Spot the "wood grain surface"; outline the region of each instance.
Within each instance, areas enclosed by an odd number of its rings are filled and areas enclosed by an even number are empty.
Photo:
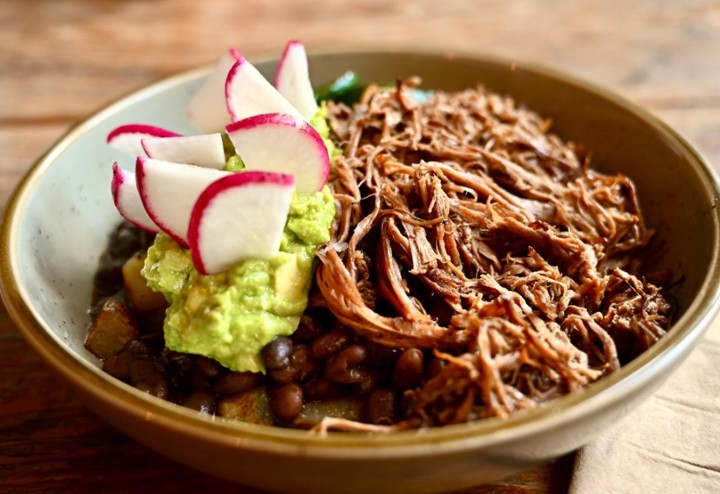
[[[331,0],[150,0],[1,0],[0,11],[0,211],[4,209],[11,192],[35,159],[72,125],[115,98],[175,72],[214,62],[226,46],[237,46],[250,58],[280,51],[288,39],[301,39],[310,51],[327,47],[429,47],[449,51],[484,52],[547,65],[606,86],[650,109],[685,136],[717,167],[720,159],[720,2],[698,0],[572,1],[373,0],[353,1]],[[0,306],[0,493],[127,492],[255,492],[203,475],[160,456],[124,436],[87,411],[26,345]],[[471,493],[567,492],[573,461],[572,455],[495,484],[471,489]]]

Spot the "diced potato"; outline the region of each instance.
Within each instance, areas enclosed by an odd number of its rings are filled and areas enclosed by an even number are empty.
[[[360,421],[363,408],[363,399],[359,397],[346,397],[305,403],[303,410],[297,421],[306,423],[310,425],[314,425],[318,423],[325,417],[332,417],[343,418],[349,420]]]
[[[266,392],[263,388],[255,388],[245,392],[222,400],[219,403],[218,411],[221,416],[249,423],[271,425],[274,423],[269,405],[269,399]]]
[[[132,312],[126,304],[116,299],[108,299],[103,305],[91,327],[85,342],[85,348],[99,358],[104,359],[117,354],[131,341],[138,337],[138,328]]]
[[[274,422],[272,412],[269,405],[269,398],[264,388],[259,387],[237,395],[223,399],[219,403],[218,411],[221,416],[250,423],[272,425]],[[359,397],[346,397],[305,403],[302,412],[296,420],[296,425],[303,425],[309,428],[317,424],[325,417],[335,417],[359,421],[363,410],[363,399]]]
[[[145,279],[141,273],[145,258],[145,253],[139,252],[127,259],[122,268],[123,280],[127,298],[137,310],[143,312],[159,308],[165,306],[167,303],[164,296],[148,287]]]

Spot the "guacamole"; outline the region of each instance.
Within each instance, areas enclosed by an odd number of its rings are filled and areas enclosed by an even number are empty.
[[[190,252],[164,234],[159,234],[148,252],[143,273],[150,287],[163,293],[171,304],[166,313],[164,332],[166,347],[176,351],[203,355],[215,359],[230,370],[245,371],[264,371],[259,351],[277,335],[289,335],[294,331],[306,306],[317,245],[329,240],[329,230],[335,211],[333,196],[327,187],[321,192],[310,194],[296,194],[292,202],[279,253],[271,259],[252,259],[238,263],[226,272],[208,276],[201,275],[195,270]]]
[[[335,213],[334,197],[326,186],[321,192],[294,195],[283,234],[279,253],[270,259],[252,259],[239,262],[224,273],[207,276],[201,275],[195,270],[190,251],[182,247],[165,234],[159,234],[148,252],[142,272],[151,288],[164,294],[170,304],[167,310],[164,325],[165,344],[169,349],[181,352],[204,355],[235,371],[264,372],[260,350],[277,335],[288,335],[295,331],[307,303],[316,248],[330,238],[330,229]],[[327,137],[328,129],[324,117],[325,110],[323,106],[311,122],[325,139],[332,157],[336,152]],[[238,156],[230,156],[226,168],[230,171],[241,171],[244,167]]]

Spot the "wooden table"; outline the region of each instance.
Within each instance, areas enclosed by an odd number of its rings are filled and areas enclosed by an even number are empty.
[[[227,46],[237,46],[249,57],[278,52],[289,38],[302,39],[310,50],[330,46],[419,46],[466,51],[481,51],[553,66],[608,87],[649,108],[687,137],[712,163],[720,164],[720,2],[697,0],[668,0],[543,2],[528,0],[501,1],[317,0],[213,0],[97,1],[3,0],[0,17],[0,210],[14,187],[39,154],[72,125],[112,99],[170,74],[214,61]],[[175,464],[124,436],[87,411],[26,346],[0,306],[0,493],[74,492],[193,492],[197,491],[238,492],[238,487]],[[570,483],[572,455],[496,484],[477,487],[470,492],[566,492]]]

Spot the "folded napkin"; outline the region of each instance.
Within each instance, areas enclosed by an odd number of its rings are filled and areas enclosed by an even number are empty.
[[[683,364],[653,396],[630,414],[608,433],[582,449],[578,453],[570,489],[570,494],[643,493],[720,493],[720,318],[716,318],[703,340]]]

